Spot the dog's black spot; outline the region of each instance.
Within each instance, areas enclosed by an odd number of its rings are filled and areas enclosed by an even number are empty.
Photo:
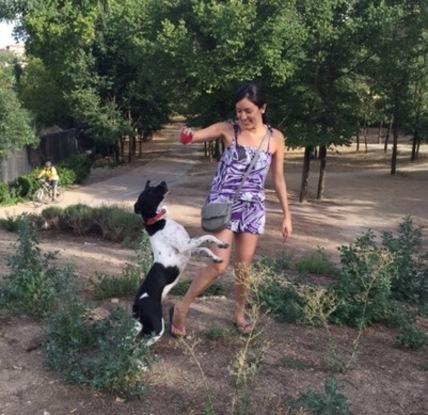
[[[166,285],[173,283],[178,277],[180,272],[177,266],[170,266],[166,267],[159,263],[155,262],[150,269],[145,279],[137,292],[132,309],[134,318],[138,319],[143,326],[142,333],[148,335],[155,333],[157,336],[162,330],[162,311],[161,300],[163,291]],[[149,297],[140,298],[143,293],[147,293]]]

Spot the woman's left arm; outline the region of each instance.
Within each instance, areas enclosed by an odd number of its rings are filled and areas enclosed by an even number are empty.
[[[284,137],[282,133],[275,129],[272,138],[275,144],[272,159],[272,164],[271,168],[274,187],[280,203],[284,215],[282,223],[282,233],[285,239],[291,236],[293,230],[292,225],[291,216],[289,208],[287,190],[284,174]]]

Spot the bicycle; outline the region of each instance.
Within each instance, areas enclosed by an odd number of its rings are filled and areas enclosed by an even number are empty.
[[[57,184],[56,191],[56,196],[55,201],[52,201],[52,192],[53,190],[50,184],[45,180],[40,180],[41,187],[33,194],[32,200],[35,207],[39,207],[43,204],[48,204],[52,202],[56,203],[62,200],[64,192],[59,183]]]

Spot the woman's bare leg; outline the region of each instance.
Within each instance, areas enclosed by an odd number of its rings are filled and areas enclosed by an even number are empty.
[[[179,336],[185,334],[185,322],[189,309],[195,298],[206,290],[214,281],[218,276],[224,272],[229,262],[231,253],[233,238],[233,232],[226,229],[215,234],[215,237],[230,245],[225,249],[214,247],[210,249],[224,261],[218,264],[208,264],[202,271],[192,282],[183,299],[175,304],[173,319],[172,333]]]
[[[235,249],[236,253],[235,274],[235,297],[236,305],[235,303],[234,321],[244,332],[248,330],[244,329],[247,326],[251,328],[245,320],[245,307],[248,299],[251,265],[256,249],[258,239],[258,235],[247,233],[241,233],[236,235],[235,239],[236,243]]]

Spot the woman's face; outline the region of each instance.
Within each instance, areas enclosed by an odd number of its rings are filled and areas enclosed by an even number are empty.
[[[256,128],[259,124],[263,122],[262,116],[265,111],[266,106],[264,105],[261,109],[255,104],[247,98],[243,98],[243,99],[237,102],[235,107],[237,119],[242,129],[252,129]]]

